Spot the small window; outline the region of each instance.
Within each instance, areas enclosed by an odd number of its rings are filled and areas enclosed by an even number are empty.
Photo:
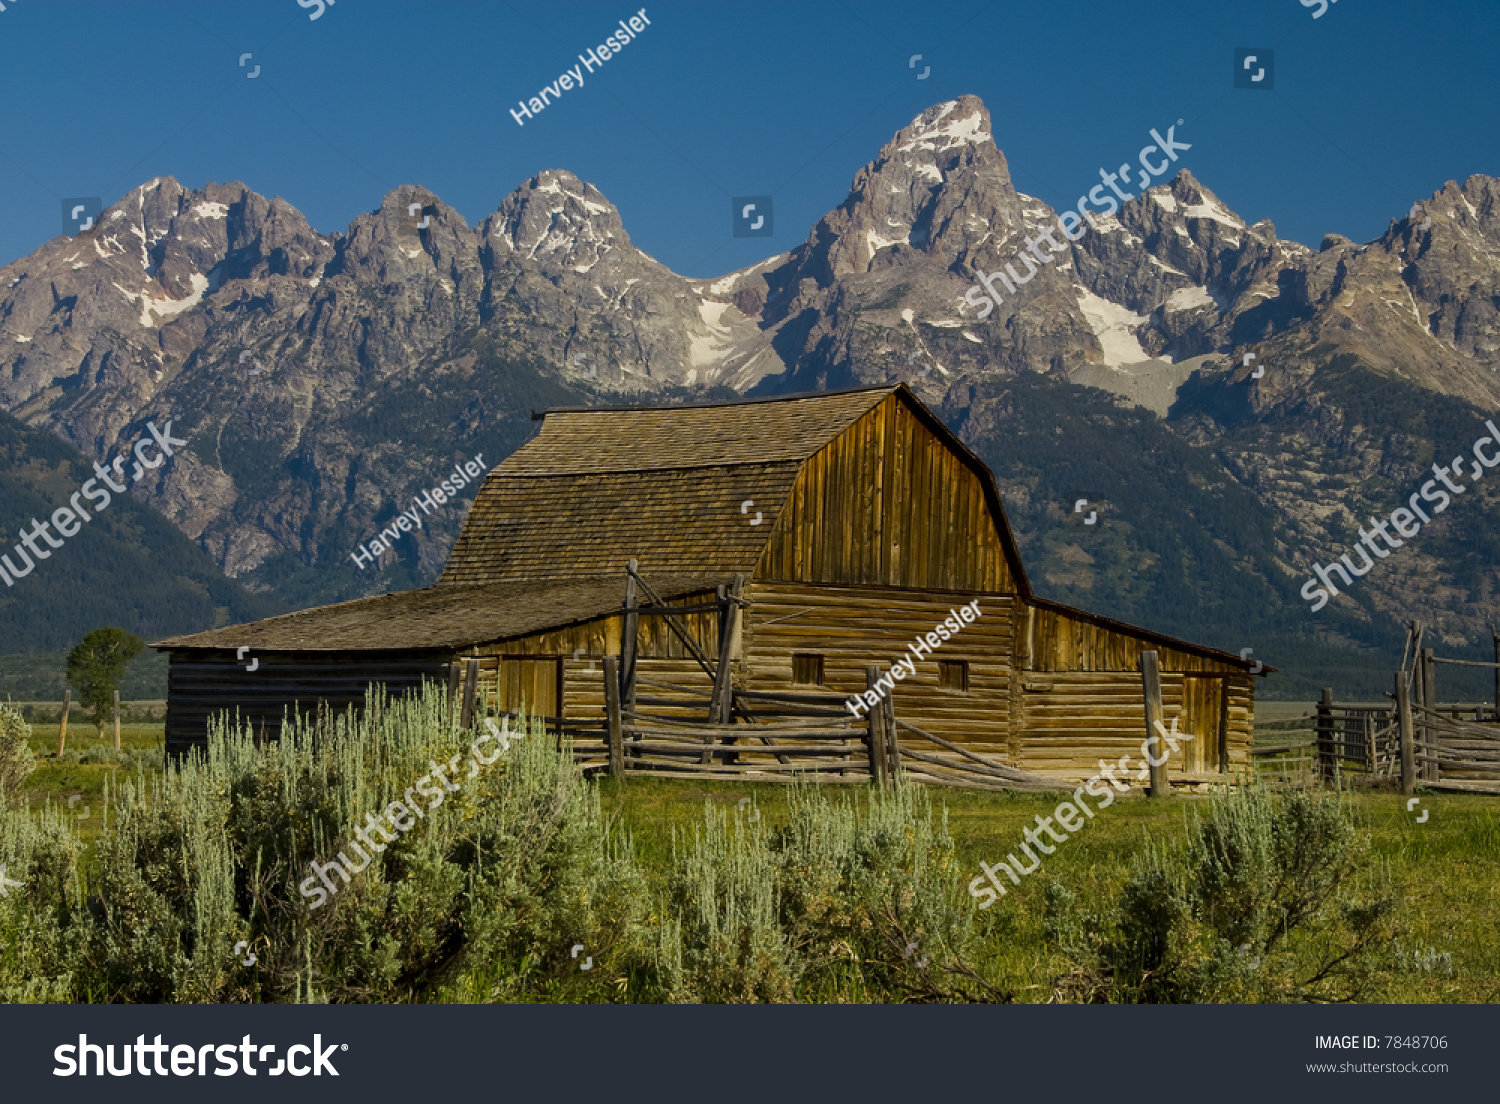
[[[939,675],[938,684],[940,689],[966,693],[969,689],[968,680],[968,662],[961,660],[940,660],[939,665]]]
[[[799,686],[817,686],[823,684],[824,674],[824,656],[820,654],[793,654],[793,684]]]

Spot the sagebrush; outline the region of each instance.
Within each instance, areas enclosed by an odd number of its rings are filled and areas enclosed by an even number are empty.
[[[1344,793],[1296,792],[1279,799],[1257,784],[1248,784],[1211,801],[1206,818],[1195,815],[1182,843],[1149,843],[1133,862],[1130,876],[1114,902],[1101,910],[1085,910],[1069,887],[1058,881],[1048,886],[1048,937],[1075,965],[1058,986],[1059,998],[1140,1003],[1279,1002],[1342,1002],[1374,999],[1392,970],[1389,948],[1398,935],[1396,893],[1387,868],[1372,858],[1368,835],[1360,829]]]

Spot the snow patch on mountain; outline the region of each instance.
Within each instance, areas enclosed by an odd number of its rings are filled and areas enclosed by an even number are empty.
[[[1101,297],[1080,286],[1075,286],[1080,309],[1103,349],[1105,365],[1114,368],[1155,359],[1171,360],[1167,358],[1154,358],[1142,346],[1134,330],[1147,324],[1148,318]]]
[[[1204,307],[1219,308],[1214,298],[1205,286],[1192,286],[1175,289],[1168,298],[1165,305],[1168,311],[1178,312],[1198,309]]]
[[[983,129],[984,121],[980,112],[976,111],[947,122],[942,122],[959,107],[958,101],[950,101],[942,105],[935,118],[931,122],[923,123],[920,117],[910,128],[910,138],[895,149],[902,152],[920,150],[937,152],[968,144],[975,144],[992,141],[992,135]]]
[[[1215,199],[1207,196],[1201,203],[1183,206],[1182,213],[1184,218],[1206,218],[1237,229],[1243,229],[1246,224]]]
[[[209,288],[209,281],[205,276],[195,273],[189,278],[194,293],[178,301],[164,295],[159,297],[143,293],[133,294],[116,285],[129,298],[137,300],[140,306],[139,324],[144,327],[155,328],[199,304]]]

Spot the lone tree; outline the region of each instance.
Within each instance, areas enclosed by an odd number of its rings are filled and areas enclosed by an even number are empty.
[[[78,693],[80,703],[91,715],[99,738],[103,738],[106,718],[112,711],[114,693],[118,688],[128,665],[144,648],[144,640],[125,630],[110,626],[91,631],[69,653],[67,664],[67,680]]]

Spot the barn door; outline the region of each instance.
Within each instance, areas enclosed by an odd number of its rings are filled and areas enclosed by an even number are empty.
[[[518,712],[524,709],[532,714],[556,720],[562,716],[562,657],[500,656],[497,684],[497,704],[499,712]]]
[[[1219,768],[1219,751],[1223,710],[1223,697],[1227,690],[1227,680],[1223,678],[1195,678],[1183,678],[1182,711],[1179,729],[1194,734],[1194,740],[1180,744],[1182,753],[1181,770],[1192,773],[1216,773]]]

